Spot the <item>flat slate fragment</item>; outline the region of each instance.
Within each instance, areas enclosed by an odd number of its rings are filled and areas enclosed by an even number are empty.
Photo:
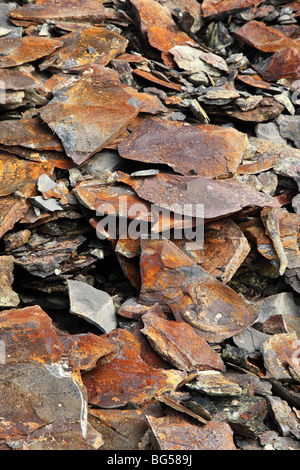
[[[4,38],[0,39],[0,68],[13,67],[30,62],[32,62],[51,53],[62,45],[61,41],[57,39],[50,39],[46,38],[25,36],[21,38]]]
[[[167,240],[141,239],[141,258],[140,263],[142,282],[139,301],[148,305],[152,305],[157,302],[170,308],[177,321],[185,321],[201,332],[204,338],[209,342],[217,342],[233,336],[255,322],[257,315],[256,310],[240,296],[231,289],[202,269],[171,242]]]
[[[181,370],[185,370],[189,371],[194,369],[203,370],[212,369],[221,371],[225,371],[225,366],[221,358],[204,339],[197,335],[193,327],[184,322],[175,322],[164,319],[155,314],[147,313],[142,316],[144,327],[141,331],[148,339],[155,350],[166,360]]]
[[[143,122],[129,137],[119,144],[118,149],[121,156],[127,159],[151,163],[166,164],[182,175],[194,174],[207,177],[228,177],[233,174],[241,162],[248,143],[247,136],[231,128],[226,128],[219,126],[183,123],[149,118]]]
[[[80,77],[78,81],[69,87],[58,92],[50,102],[39,111],[40,116],[60,139],[68,156],[77,164],[81,164],[91,156],[112,142],[116,136],[120,134],[131,120],[136,117],[139,111],[136,100],[132,104],[132,96],[126,92],[120,83],[117,75],[113,70],[100,66],[92,65]]]

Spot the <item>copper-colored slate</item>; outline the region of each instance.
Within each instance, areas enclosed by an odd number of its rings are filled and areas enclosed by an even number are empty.
[[[195,41],[179,28],[173,19],[170,11],[164,6],[154,0],[130,0],[130,4],[133,6],[137,24],[140,30],[143,39],[150,42],[149,43],[152,47],[161,51],[167,60],[169,56],[168,54],[171,48],[177,45],[190,43],[195,45]]]
[[[269,339],[264,342],[261,346],[261,350],[264,362],[264,367],[266,368],[268,377],[274,377],[279,380],[290,379],[290,375],[288,371],[288,363],[294,356],[296,352],[297,342],[297,335],[295,331],[290,332],[292,333],[284,333],[271,335]]]
[[[239,29],[234,33],[235,37],[244,42],[261,51],[270,53],[280,51],[289,47],[300,47],[297,42],[290,38],[286,36],[277,29],[266,25],[262,22],[254,20],[246,23]]]
[[[231,289],[202,269],[172,243],[168,240],[141,239],[141,258],[140,262],[142,282],[139,301],[148,305],[158,302],[169,307],[177,321],[185,321],[201,332],[206,340],[210,342],[218,342],[237,334],[255,321],[257,314],[253,307]]]
[[[147,71],[142,70],[137,68],[132,72],[137,75],[158,85],[177,91],[181,91],[182,86],[179,84],[172,82],[168,82],[157,77],[153,74]]]
[[[15,223],[19,221],[22,217],[29,209],[31,206],[29,202],[24,198],[20,198],[14,195],[10,195],[5,197],[0,197],[0,237],[4,236],[3,235],[14,227]]]
[[[271,238],[272,242],[280,263],[280,267],[279,271],[282,276],[288,266],[289,269],[300,268],[300,253],[298,245],[298,238],[300,223],[298,216],[296,214],[288,212],[285,208],[278,208],[274,209],[264,208],[261,213],[261,218],[265,227],[267,235]]]
[[[0,81],[4,82],[6,90],[26,90],[35,89],[42,86],[43,82],[42,78],[37,74],[32,66],[26,65],[21,65],[21,66],[10,68],[4,69],[0,69]]]
[[[44,125],[38,117],[32,117],[34,118],[15,120],[5,120],[0,122],[0,143],[6,146],[19,146],[34,150],[48,150],[61,152],[63,149],[61,142],[53,133],[45,123]]]
[[[53,53],[40,64],[40,70],[44,70],[49,68],[62,70],[69,73],[78,71],[87,64],[94,63],[105,66],[118,55],[124,52],[128,44],[128,40],[116,33],[105,28],[95,27],[90,28],[63,36],[60,40],[63,44],[62,47]]]
[[[79,4],[77,0],[52,0],[46,1],[40,0],[33,4],[25,5],[22,7],[17,7],[10,12],[10,16],[12,20],[25,20],[37,23],[43,23],[48,20],[59,21],[68,21],[89,22],[93,24],[101,23],[106,17],[106,11],[102,3],[102,0],[83,0]]]
[[[217,17],[224,14],[228,16],[229,14],[245,9],[253,7],[255,11],[256,7],[264,0],[205,0],[202,3],[202,9],[204,18],[210,18]]]
[[[268,98],[263,98],[259,104],[256,108],[245,111],[237,108],[233,110],[227,111],[226,115],[227,114],[232,117],[243,121],[256,123],[261,122],[269,121],[279,116],[283,111],[285,109],[283,105],[271,97],[266,97]]]
[[[207,224],[206,227],[208,230],[205,234],[203,250],[202,251],[204,259],[200,266],[206,271],[226,284],[230,280],[242,263],[250,251],[250,246],[246,238],[236,224],[231,220],[225,220],[224,222]]]
[[[181,370],[191,371],[195,369],[200,370],[214,370],[225,371],[225,366],[221,358],[204,339],[198,336],[193,327],[185,322],[170,321],[150,312],[143,315],[142,319],[144,327],[141,331],[148,339],[153,347],[163,358],[174,366]]]
[[[36,192],[36,183],[40,175],[43,173],[50,175],[53,171],[53,166],[47,162],[43,163],[36,163],[20,159],[4,152],[0,152],[0,196],[7,196],[17,191],[21,194],[27,197],[35,196]]]
[[[40,116],[60,139],[68,156],[78,164],[82,163],[89,157],[109,144],[124,130],[127,125],[138,113],[141,104],[125,91],[119,81],[117,73],[111,69],[94,65],[87,68],[82,74],[79,80],[68,88],[57,94],[49,104],[40,109]]]
[[[255,190],[245,184],[237,183],[230,180],[220,181],[197,176],[185,176],[162,173],[145,178],[137,177],[133,178],[121,172],[118,172],[118,180],[129,185],[135,190],[139,197],[168,210],[190,217],[199,217],[198,205],[204,209],[204,219],[211,219],[234,213],[239,211],[244,207],[250,206],[271,207],[279,207],[279,203],[271,197]]]
[[[177,413],[176,415],[157,418],[151,416],[147,416],[148,423],[156,441],[159,449],[165,451],[187,451],[191,450],[200,451],[208,450],[212,451],[221,450],[237,450],[233,440],[233,432],[228,424],[224,422],[219,423],[211,421],[204,425],[194,424],[197,422],[188,420]]]
[[[154,114],[167,112],[168,110],[161,102],[158,97],[149,93],[146,93],[138,92],[135,88],[127,86],[124,86],[124,90],[130,94],[138,100],[142,102],[142,105],[140,111],[144,113]]]
[[[108,355],[116,350],[115,345],[105,338],[90,333],[79,335],[71,335],[63,333],[54,326],[50,317],[38,306],[33,306],[17,309],[12,309],[1,312],[0,322],[1,328],[0,336],[6,347],[7,363],[21,362],[25,363],[36,362],[47,364],[54,363],[58,361],[64,356],[69,358],[70,364],[76,369],[88,370],[95,366],[96,362],[100,357]]]
[[[234,173],[241,161],[248,144],[247,136],[231,128],[225,128],[220,126],[185,123],[149,118],[142,122],[134,132],[126,139],[120,143],[118,150],[121,156],[128,159],[151,163],[166,164],[182,175],[194,174],[209,177],[228,177]]]
[[[139,343],[131,333],[125,330],[117,329],[108,335],[109,339],[119,345],[121,349],[117,356],[108,363],[100,364],[90,371],[83,375],[82,379],[87,390],[89,403],[100,408],[117,408],[122,407],[130,401],[137,404],[145,403],[162,390],[175,388],[170,383],[168,377],[168,371],[157,370],[150,367],[139,357]]]
[[[250,86],[255,88],[269,90],[272,85],[272,84],[265,81],[257,74],[250,75],[243,74],[239,74],[236,79]]]
[[[0,68],[12,67],[34,61],[50,54],[63,44],[59,39],[52,39],[37,37],[30,37],[26,36],[21,38],[6,38],[0,39]]]
[[[286,79],[297,80],[300,75],[300,58],[299,47],[288,47],[284,49],[274,53],[270,59],[260,63],[253,64],[253,68],[267,81],[274,82],[280,79]]]

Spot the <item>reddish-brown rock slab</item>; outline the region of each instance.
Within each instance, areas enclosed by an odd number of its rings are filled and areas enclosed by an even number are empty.
[[[204,0],[202,3],[202,9],[204,18],[211,18],[222,15],[229,15],[236,12],[249,8],[253,7],[253,11],[255,11],[257,7],[264,0]]]
[[[0,39],[0,68],[13,67],[37,60],[50,54],[63,44],[59,39],[50,39],[46,38],[25,36],[20,38],[4,38]]]
[[[43,163],[37,163],[24,160],[7,153],[0,151],[0,196],[7,196],[19,190],[19,194],[28,197],[33,196],[37,194],[36,184],[38,179],[41,174],[46,174],[51,175],[54,169],[52,165],[47,162]]]
[[[38,23],[43,23],[48,20],[70,22],[78,22],[96,24],[102,23],[107,18],[107,12],[103,5],[103,1],[91,0],[83,0],[78,4],[77,0],[51,0],[47,1],[43,0],[39,0],[34,4],[25,5],[22,7],[18,7],[10,11],[10,17],[14,22],[19,21]]]
[[[300,61],[299,46],[297,47],[288,47],[285,49],[275,52],[270,59],[266,59],[266,60],[260,63],[252,64],[252,66],[263,79],[267,81],[274,82],[280,79],[284,79],[297,80],[300,74]]]
[[[140,69],[136,68],[133,72],[140,77],[163,87],[177,91],[181,91],[182,87],[182,85],[173,82],[169,82],[165,80],[159,78],[150,72]]]
[[[104,441],[104,444],[101,448],[101,450],[137,450],[139,442],[148,429],[148,426],[146,418],[141,410],[119,410],[91,409],[89,412],[89,420],[93,427],[100,432]]]
[[[234,36],[238,39],[242,41],[263,52],[270,53],[280,51],[289,47],[296,47],[300,48],[299,43],[290,38],[286,36],[281,32],[277,29],[266,25],[262,22],[254,20],[246,23],[239,29],[235,31]]]
[[[152,313],[146,313],[142,318],[144,327],[141,331],[148,339],[153,348],[158,352],[161,357],[180,370],[190,371],[195,369],[200,370],[207,370],[211,369],[221,371],[225,371],[225,366],[221,358],[218,353],[214,351],[208,343],[196,333],[193,327],[185,322],[170,321]]]
[[[8,256],[2,255],[4,256],[0,256],[0,307],[3,308],[15,307],[19,305],[20,301],[18,294],[13,290],[12,285],[14,281],[13,268],[14,270],[14,259],[12,256]]]
[[[29,202],[24,198],[20,198],[14,195],[10,195],[5,197],[0,197],[0,238],[7,232],[13,228],[16,222],[17,222],[27,213],[31,206]]]
[[[214,222],[206,225],[207,230],[204,237],[204,245],[201,251],[204,257],[204,261],[200,265],[203,269],[213,276],[225,283],[227,283],[232,277],[250,252],[250,246],[247,239],[237,225],[231,220],[224,220],[226,221]]]
[[[261,100],[259,105],[253,109],[249,110],[243,110],[237,109],[231,110],[226,112],[226,114],[237,119],[248,122],[262,122],[269,121],[279,116],[284,110],[284,106],[277,101],[272,97],[266,97]]]
[[[141,258],[140,263],[142,282],[139,301],[148,305],[157,302],[170,308],[177,321],[185,321],[201,332],[206,340],[210,342],[217,342],[233,336],[255,322],[257,315],[253,307],[231,289],[202,269],[172,243],[168,240],[141,239]]]
[[[130,401],[137,404],[141,404],[150,401],[154,396],[163,391],[175,389],[182,377],[173,370],[167,371],[158,370],[148,366],[140,357],[140,346],[133,334],[124,330],[118,329],[108,335],[109,339],[117,344],[121,348],[119,353],[108,363],[101,364],[85,374],[82,378],[88,394],[88,401],[91,405],[103,408],[117,408],[122,407]]]
[[[60,139],[68,156],[77,164],[81,164],[88,158],[112,142],[126,127],[129,122],[138,114],[141,103],[125,91],[119,80],[117,73],[111,69],[94,65],[87,68],[81,75],[79,80],[69,87],[54,95],[53,100],[39,111],[41,117]]]
[[[236,79],[250,86],[255,88],[269,90],[272,85],[272,84],[265,81],[257,74],[250,75],[244,74],[239,74]]]
[[[91,27],[80,31],[71,33],[61,38],[63,44],[61,48],[53,53],[40,64],[40,70],[44,70],[49,68],[61,70],[68,73],[80,71],[85,65],[93,63],[105,66],[118,55],[124,52],[128,44],[128,40],[116,33],[105,28],[95,27]]]
[[[279,260],[275,250],[271,239],[266,232],[265,228],[260,218],[253,218],[248,221],[240,223],[239,227],[248,239],[256,244],[258,252],[262,254],[266,259],[271,260]]]
[[[37,306],[2,311],[0,318],[1,331],[0,338],[5,343],[6,359],[6,364],[17,363],[32,363],[32,362],[44,364],[56,363],[63,357],[67,357],[71,366],[78,370],[87,370],[93,368],[100,357],[108,355],[116,350],[116,346],[106,338],[88,333],[80,335],[69,335],[61,332],[54,326],[50,317],[39,306]]]
[[[130,0],[130,4],[133,6],[137,25],[138,25],[142,38],[146,41],[154,48],[162,52],[162,57],[167,58],[165,63],[168,64],[170,49],[176,45],[191,43],[196,45],[195,41],[179,28],[173,19],[170,10],[155,0]]]
[[[183,123],[149,118],[143,122],[129,137],[120,143],[118,150],[121,156],[127,159],[153,163],[166,164],[180,174],[187,175],[191,173],[207,177],[228,177],[233,174],[241,162],[248,143],[247,136],[231,128],[226,128],[219,126]]]
[[[288,371],[288,364],[296,354],[297,356],[298,340],[295,330],[294,332],[288,333],[274,334],[267,340],[260,347],[263,358],[264,364],[268,377],[272,377],[278,380],[290,380],[291,377]]]
[[[10,68],[4,69],[0,69],[0,79],[4,84],[6,90],[30,90],[38,88],[43,85],[43,81],[42,77],[38,75],[35,71],[34,67],[29,65],[21,65],[21,66]]]
[[[273,142],[261,138],[249,137],[249,145],[245,153],[242,163],[237,170],[237,174],[258,174],[277,166],[287,165],[286,171],[289,166],[291,167],[295,166],[295,170],[297,170],[296,164],[300,158],[300,151],[297,149],[283,143]]]
[[[39,118],[35,117],[34,118],[15,120],[6,120],[0,122],[0,143],[8,147],[15,146],[21,146],[32,151],[41,150],[48,150],[62,152],[63,148],[61,142]]]
[[[128,175],[121,172],[117,172],[118,180],[132,187],[140,197],[164,209],[189,217],[194,217],[203,218],[203,209],[205,219],[212,219],[237,212],[247,206],[270,207],[279,207],[279,203],[271,197],[257,191],[245,184],[234,182],[230,180],[221,181],[198,176],[185,176],[162,173],[144,178],[138,177],[132,178]]]
[[[217,423],[210,421],[204,425],[197,425],[178,414],[175,416],[168,416],[160,418],[156,418],[151,416],[146,416],[157,446],[159,450],[173,451],[182,450],[186,451],[191,450],[237,450],[233,440],[233,432],[227,423]]]
[[[266,229],[266,233],[271,239],[280,263],[279,271],[281,275],[284,274],[286,268],[292,269],[300,267],[300,253],[298,245],[298,241],[299,225],[300,223],[298,215],[293,213],[288,212],[285,208],[278,208],[269,210],[268,208],[264,208],[261,213],[261,218]]]

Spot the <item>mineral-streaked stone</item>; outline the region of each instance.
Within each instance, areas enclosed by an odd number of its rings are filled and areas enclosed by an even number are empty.
[[[85,319],[99,328],[106,333],[108,333],[116,328],[117,324],[114,305],[111,296],[106,292],[95,288],[85,283],[78,281],[69,280],[68,285],[70,301],[70,312],[84,318]]]
[[[213,396],[239,396],[242,392],[242,388],[236,383],[227,379],[222,373],[213,371],[203,371],[199,372],[196,380],[186,385],[190,390],[195,390],[206,395]]]
[[[14,265],[14,258],[11,256],[0,256],[0,307],[5,308],[11,307],[15,307],[19,305],[20,301],[18,294],[13,290],[12,286],[14,279],[13,273]]]
[[[260,348],[263,358],[265,368],[269,377],[273,377],[279,380],[290,379],[290,375],[288,371],[288,362],[297,351],[297,336],[294,330],[293,332],[289,333],[273,334],[268,340],[263,343]]]

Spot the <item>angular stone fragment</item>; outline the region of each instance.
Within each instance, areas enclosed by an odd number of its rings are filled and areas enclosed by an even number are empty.
[[[0,256],[0,307],[4,308],[11,307],[15,307],[19,305],[20,301],[18,294],[13,290],[12,286],[14,279],[13,272],[14,264],[14,260],[12,256]]]
[[[43,124],[39,118],[34,117],[34,118],[15,120],[5,120],[0,122],[0,143],[6,146],[19,146],[34,150],[54,150],[60,152],[64,149],[60,141],[47,126]]]
[[[207,231],[204,238],[204,244],[202,252],[204,256],[204,261],[200,263],[201,267],[210,274],[225,283],[227,283],[232,277],[250,252],[250,246],[246,238],[236,224],[231,220],[226,220],[223,222],[214,222],[206,225]]]
[[[258,308],[258,315],[257,322],[263,326],[267,321],[273,317],[281,316],[288,331],[290,334],[294,329],[300,338],[300,308],[295,302],[294,297],[292,292],[283,292],[265,298],[261,300],[255,301]]]
[[[278,29],[267,26],[262,22],[253,20],[248,22],[234,33],[235,37],[250,45],[255,48],[268,53],[280,51],[289,47],[296,47],[298,46],[297,42],[281,33]]]
[[[97,429],[102,435],[104,442],[103,446],[101,446],[101,450],[126,451],[131,450],[137,450],[140,441],[148,429],[146,418],[141,410],[134,410],[112,409],[108,410],[102,409],[91,409],[89,413],[89,420],[95,429]]]
[[[14,227],[15,223],[19,221],[22,217],[30,208],[30,203],[24,198],[20,198],[13,195],[4,197],[0,197],[0,238],[8,231]]]
[[[222,1],[218,0],[204,0],[202,4],[203,14],[204,18],[211,18],[218,17],[225,14],[227,16],[238,11],[253,7],[255,10],[259,4],[262,3],[262,0],[226,0]]]
[[[68,156],[77,164],[83,163],[86,159],[112,142],[114,138],[122,132],[130,121],[138,114],[141,103],[134,100],[124,89],[120,83],[117,75],[113,70],[100,66],[93,65],[89,67],[80,77],[76,83],[56,94],[51,102],[40,110],[40,116],[50,127],[60,139]]]
[[[211,53],[207,53],[197,49],[187,46],[182,45],[180,46],[176,46],[171,49],[170,52],[178,66],[182,69],[192,73],[198,73],[203,72],[212,76],[217,76],[217,77],[221,75],[221,71],[228,72],[228,67],[225,60],[221,57],[215,54]]]
[[[278,117],[277,122],[279,126],[279,129],[281,136],[294,142],[295,146],[300,149],[300,140],[299,136],[300,130],[300,116],[288,116],[282,115]]]
[[[122,304],[118,310],[118,315],[135,320],[140,320],[141,316],[148,312],[152,307],[143,305],[144,304],[139,303],[137,297],[130,297]]]
[[[18,191],[20,195],[28,197],[33,196],[37,193],[36,187],[36,183],[39,177],[43,173],[51,174],[53,171],[53,166],[47,162],[42,164],[23,160],[4,152],[0,152],[0,196],[7,196],[17,191]]]
[[[252,327],[248,327],[239,334],[234,336],[233,339],[234,344],[239,347],[246,349],[250,353],[257,351],[259,351],[261,344],[268,339],[270,336],[259,331]]]
[[[288,405],[286,401],[282,400],[278,396],[267,397],[271,407],[271,415],[275,422],[277,428],[282,436],[286,436],[295,435],[299,439],[300,435],[299,426],[299,421],[293,414],[291,409]]]
[[[142,282],[139,301],[147,305],[157,303],[168,306],[172,311],[177,321],[185,321],[201,332],[206,340],[210,342],[217,342],[233,336],[254,322],[256,318],[256,311],[231,289],[210,275],[196,264],[170,241],[164,240],[145,239],[140,241],[142,250],[140,263]]]
[[[116,346],[106,338],[92,334],[70,335],[63,333],[54,326],[50,317],[38,306],[34,306],[17,309],[12,309],[1,312],[0,324],[1,328],[0,340],[5,343],[6,359],[6,364],[21,363],[38,363],[46,365],[58,363],[65,358],[69,361],[69,365],[73,367],[77,370],[88,370],[95,366],[96,362],[101,357],[116,351]]]
[[[211,450],[237,450],[233,441],[233,433],[230,427],[227,423],[216,423],[211,421],[203,426],[196,425],[179,415],[159,418],[155,418],[151,416],[147,416],[147,420],[159,449],[166,451]]]
[[[36,23],[43,23],[49,20],[70,22],[74,21],[86,23],[97,24],[101,23],[105,20],[107,15],[102,0],[83,0],[79,5],[76,0],[51,0],[49,1],[39,0],[34,4],[25,5],[22,7],[18,7],[10,12],[10,16],[14,21],[18,20],[29,21]]]
[[[211,371],[203,371],[199,372],[196,380],[186,385],[188,389],[192,390],[196,390],[203,394],[211,396],[239,396],[242,392],[242,388],[238,384],[227,379],[224,375],[219,372]]]
[[[105,28],[95,27],[90,28],[68,34],[60,39],[63,44],[61,48],[46,59],[39,66],[40,70],[50,69],[57,69],[66,72],[79,72],[85,65],[94,63],[105,66],[118,55],[124,52],[128,43],[127,39]]]
[[[121,156],[128,159],[152,163],[166,164],[171,167],[177,172],[186,175],[193,173],[200,176],[213,177],[228,177],[234,173],[242,159],[248,143],[247,136],[233,129],[210,125],[192,124],[161,120],[150,118],[143,122],[129,137],[119,144],[118,150]]]
[[[300,266],[300,253],[298,245],[299,219],[297,215],[289,212],[284,208],[276,209],[272,209],[264,208],[261,214],[261,218],[266,229],[266,232],[270,237],[277,255],[280,262],[280,266],[279,273],[282,275],[287,267],[291,269],[296,268]]]
[[[185,176],[162,173],[151,177],[143,178],[131,178],[124,173],[118,172],[118,181],[123,182],[131,186],[141,198],[169,211],[189,217],[203,217],[202,209],[204,209],[204,219],[212,219],[237,212],[246,206],[275,207],[279,207],[279,203],[274,199],[255,190],[244,184],[231,181],[221,181],[199,176]]]
[[[141,404],[150,401],[153,396],[162,391],[175,389],[177,384],[181,379],[179,373],[176,375],[174,371],[167,371],[157,370],[147,365],[140,357],[140,349],[139,344],[133,334],[124,330],[118,329],[108,335],[109,339],[117,344],[120,348],[120,352],[108,363],[101,364],[85,374],[82,378],[84,384],[87,389],[89,403],[95,406],[103,408],[117,408],[122,407],[130,401],[137,404]]]
[[[208,344],[204,339],[197,335],[193,327],[184,322],[175,322],[164,319],[154,314],[147,313],[142,316],[144,327],[141,331],[148,339],[155,350],[166,360],[179,369],[189,371],[194,369],[201,370],[213,369],[214,370],[225,371],[225,366],[221,358]]]
[[[253,64],[253,68],[260,74],[263,79],[267,81],[274,82],[281,79],[287,79],[296,80],[299,76],[300,70],[299,47],[288,47],[288,48],[275,52],[272,56],[264,61]]]
[[[117,324],[114,305],[112,299],[108,293],[95,288],[83,282],[68,280],[68,284],[70,303],[70,312],[79,316],[94,324],[105,333],[108,333],[116,328]]]
[[[4,69],[0,69],[0,79],[4,84],[6,90],[30,90],[35,89],[41,87],[43,82],[42,77],[38,75],[35,71],[34,67],[30,65],[21,65],[21,66],[10,68]]]
[[[30,62],[32,62],[40,58],[48,55],[62,45],[61,41],[57,39],[50,39],[46,38],[25,36],[21,38],[4,38],[0,39],[0,68],[13,67]]]
[[[182,85],[164,80],[147,71],[140,69],[136,68],[134,71],[135,74],[141,77],[158,85],[167,88],[177,91],[181,91],[182,87]]]
[[[189,36],[178,27],[173,19],[170,11],[165,7],[161,5],[155,0],[130,0],[130,4],[133,6],[137,23],[143,39],[149,42],[150,45],[163,53],[162,57],[167,57],[170,50],[174,46],[179,44],[196,43]]]
[[[290,375],[287,368],[289,360],[291,360],[293,356],[297,349],[297,336],[294,331],[286,334],[285,333],[272,335],[270,338],[261,345],[261,352],[263,357],[264,365],[267,371],[268,377],[273,377],[279,380],[289,379]]]

